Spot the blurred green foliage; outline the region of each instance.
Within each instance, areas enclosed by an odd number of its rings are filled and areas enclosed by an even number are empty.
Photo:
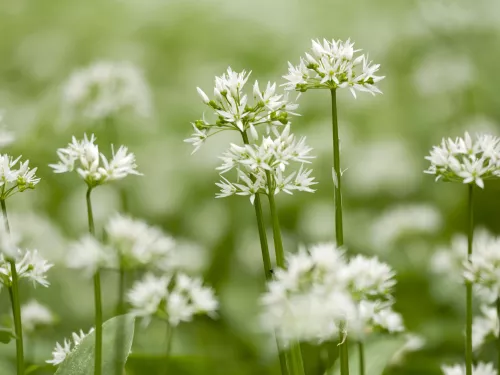
[[[500,55],[500,3],[495,0],[415,0],[411,1],[267,0],[242,1],[220,0],[118,0],[114,1],[4,0],[0,2],[0,107],[6,110],[6,122],[18,140],[4,152],[29,158],[42,180],[36,191],[19,194],[8,202],[14,226],[33,232],[31,244],[57,264],[50,274],[51,288],[22,289],[24,300],[34,297],[46,304],[60,317],[57,325],[26,339],[28,361],[40,364],[50,357],[52,346],[73,331],[92,326],[92,291],[90,283],[61,265],[67,243],[85,231],[84,186],[75,176],[54,175],[46,165],[56,160],[56,148],[65,146],[71,136],[93,131],[103,146],[109,142],[124,143],[137,154],[139,167],[145,177],[127,179],[123,185],[129,197],[129,213],[161,226],[174,236],[201,244],[205,280],[216,288],[222,302],[219,320],[201,319],[176,331],[169,374],[278,374],[278,367],[271,340],[257,330],[258,296],[264,289],[254,217],[248,199],[239,197],[214,200],[217,157],[234,137],[226,134],[210,140],[197,154],[190,156],[191,148],[182,141],[191,133],[190,122],[201,117],[204,109],[195,91],[197,85],[210,93],[214,76],[228,68],[253,70],[252,79],[281,81],[289,60],[295,63],[310,46],[310,38],[351,38],[381,66],[383,96],[362,96],[355,101],[346,91],[338,96],[345,182],[346,243],[350,252],[375,253],[370,226],[391,206],[408,203],[429,203],[443,215],[443,227],[433,235],[402,236],[379,255],[398,270],[396,310],[403,314],[408,329],[425,337],[427,345],[388,370],[389,374],[438,374],[441,363],[462,360],[463,290],[459,286],[448,288],[429,271],[429,260],[437,245],[448,244],[451,235],[465,228],[466,189],[460,185],[436,184],[421,172],[427,167],[423,156],[444,136],[458,136],[464,131],[489,130],[497,133],[500,122],[500,76],[496,74]],[[121,118],[118,124],[118,142],[103,124],[60,126],[61,85],[73,70],[100,59],[131,61],[143,69],[154,95],[154,116],[149,119]],[[307,136],[317,155],[313,165],[318,182],[318,192],[277,199],[288,251],[294,251],[300,243],[333,240],[333,210],[328,95],[324,92],[311,92],[301,96],[301,115],[293,124],[294,132]],[[165,328],[159,322],[137,330],[127,374],[165,374],[163,355]],[[475,211],[477,223],[499,233],[500,184],[491,183],[477,195]],[[121,206],[116,189],[105,186],[95,191],[97,228]],[[105,274],[106,318],[112,317],[117,274]],[[14,346],[0,345],[0,374],[13,374]],[[321,373],[318,351],[305,346],[305,361],[311,374]],[[4,290],[0,295],[0,312],[8,316],[9,303]],[[36,374],[53,374],[48,366]]]

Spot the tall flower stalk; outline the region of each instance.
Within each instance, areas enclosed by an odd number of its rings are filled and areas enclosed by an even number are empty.
[[[460,182],[468,185],[468,195],[467,256],[464,263],[465,269],[466,300],[465,345],[465,375],[472,375],[474,371],[473,364],[473,282],[485,283],[492,278],[487,278],[482,274],[480,278],[481,270],[480,264],[488,264],[483,260],[487,256],[491,256],[488,245],[480,248],[480,254],[476,255],[473,251],[474,237],[474,218],[473,211],[475,186],[485,188],[484,180],[500,177],[500,139],[487,134],[479,135],[474,139],[466,132],[464,137],[453,140],[451,138],[443,139],[440,145],[434,147],[426,158],[431,164],[425,172],[436,176],[436,180],[455,182]]]
[[[294,90],[305,92],[310,89],[325,89],[330,90],[331,96],[332,122],[333,152],[333,170],[335,213],[335,236],[337,245],[341,247],[344,243],[343,234],[342,205],[342,174],[340,156],[340,145],[337,110],[336,89],[349,88],[354,97],[356,97],[356,91],[367,92],[374,94],[382,92],[375,85],[385,77],[375,75],[379,68],[379,64],[372,64],[364,54],[354,55],[361,50],[354,50],[354,43],[348,41],[335,40],[329,41],[324,38],[323,42],[313,39],[311,53],[305,53],[305,58],[301,58],[299,65],[295,66],[289,62],[289,73],[283,77],[288,81],[283,85],[289,90]],[[348,356],[348,343],[347,336],[340,338],[339,351],[341,375],[349,375]]]

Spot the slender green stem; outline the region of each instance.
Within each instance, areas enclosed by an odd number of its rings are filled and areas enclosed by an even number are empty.
[[[256,194],[254,202],[254,207],[256,215],[257,223],[258,230],[264,269],[265,279],[269,282],[272,278],[272,268],[268,243],[266,231],[264,223],[262,208],[262,204],[261,199],[259,194]],[[283,347],[279,340],[277,336],[276,338],[277,346],[279,355],[280,367],[282,375],[288,375],[288,371],[285,353],[280,349]],[[244,144],[249,144],[249,140],[246,132],[241,132]]]
[[[279,268],[285,268],[285,260],[283,244],[278,214],[277,212],[274,194],[274,182],[270,173],[271,172],[266,171],[266,175],[268,187],[268,196],[273,229],[273,236],[276,258],[276,263]],[[300,347],[300,343],[291,343],[288,353],[288,361],[290,373],[293,375],[304,375],[304,367]]]
[[[365,375],[365,360],[364,345],[362,341],[359,341],[358,343],[359,361],[359,375]]]
[[[348,348],[348,341],[347,337],[343,338],[340,338],[339,347],[340,370],[340,371],[342,375],[349,375]]]
[[[120,321],[119,326],[117,327],[115,339],[115,375],[123,375],[123,367],[120,363],[120,357],[123,350],[124,344],[124,329],[125,331],[124,323]],[[115,312],[117,316],[121,315],[125,313],[125,290],[126,274],[122,262],[120,262],[119,274],[118,287],[118,297]]]
[[[102,326],[103,322],[102,313],[101,281],[99,269],[97,270],[94,275],[93,279],[94,287],[95,313],[95,347],[94,370],[94,375],[102,375]],[[89,186],[87,192],[86,197],[88,220],[89,233],[93,236],[95,236],[95,229],[91,199],[92,187]]]
[[[472,283],[468,281],[466,283],[466,356],[465,354],[466,362],[466,375],[472,375],[472,364],[473,360],[472,337],[473,307],[472,302]],[[468,260],[470,263],[473,250],[474,223],[473,210],[473,192],[474,190],[472,182],[468,188]]]
[[[19,278],[17,272],[16,263],[14,259],[9,259],[12,277],[12,285],[8,288],[10,297],[14,322],[14,326],[16,338],[16,353],[17,375],[24,375],[24,350],[23,335],[20,300],[19,289]],[[10,227],[8,219],[6,204],[4,199],[0,200],[4,220],[4,224],[7,232],[10,233]]]

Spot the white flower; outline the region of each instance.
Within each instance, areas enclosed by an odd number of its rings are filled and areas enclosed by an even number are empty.
[[[399,333],[405,330],[402,316],[398,313],[389,308],[386,308],[379,311],[374,315],[373,320],[375,325],[391,333]]]
[[[214,122],[207,122],[204,118],[193,123],[194,132],[191,137],[185,141],[192,144],[195,148],[193,152],[199,149],[205,140],[210,136],[224,130],[236,130],[246,137],[248,131],[253,139],[258,139],[257,127],[265,125],[268,134],[275,127],[289,124],[289,116],[298,115],[294,112],[299,106],[288,100],[288,95],[277,93],[276,84],[268,83],[265,90],[261,91],[258,82],[254,83],[252,92],[253,102],[249,101],[245,86],[251,74],[245,71],[235,72],[230,68],[221,76],[215,78],[214,98],[212,100],[202,89],[196,88],[204,104],[208,106],[215,117]]]
[[[35,330],[38,326],[46,326],[54,324],[54,316],[50,310],[45,306],[41,304],[35,300],[31,300],[25,304],[21,307],[21,311],[23,327],[25,332],[31,332]]]
[[[151,317],[155,315],[160,309],[162,302],[164,303],[169,293],[168,289],[170,281],[170,277],[168,276],[157,277],[149,273],[144,276],[142,280],[136,281],[131,289],[127,294],[127,298],[132,307],[131,312],[133,315],[144,318],[146,323],[148,323]]]
[[[95,143],[96,139],[93,133],[89,139],[85,133],[83,140],[78,140],[72,136],[72,142],[65,148],[60,148],[57,152],[59,159],[58,163],[49,165],[54,171],[54,173],[67,173],[76,170],[81,177],[91,188],[108,182],[122,179],[129,175],[141,175],[136,169],[135,155],[129,152],[125,146],[120,146],[116,154],[112,145],[112,157],[110,161],[101,153],[99,153],[99,148]],[[99,163],[102,162],[102,167]]]
[[[56,366],[62,363],[70,353],[76,349],[80,344],[82,340],[93,332],[95,328],[92,328],[88,333],[84,333],[81,329],[79,333],[72,333],[72,340],[65,339],[63,342],[63,345],[57,343],[52,353],[53,358],[50,360],[48,360],[45,362]]]
[[[113,250],[99,242],[94,236],[87,234],[78,241],[71,244],[69,250],[66,263],[69,268],[78,269],[82,270],[87,277],[93,276],[98,269],[103,268],[116,268],[117,263],[116,254]]]
[[[15,168],[16,164],[20,161],[21,156],[14,160],[11,156],[4,154],[0,156],[0,199],[4,200],[18,192],[22,192],[28,189],[33,189],[41,181],[35,175],[37,168],[30,169],[28,160],[20,163],[18,168]]]
[[[39,255],[37,250],[28,250],[24,251],[18,250],[15,258],[14,259],[19,280],[20,279],[25,278],[32,282],[35,287],[37,283],[47,288],[50,284],[46,278],[46,273],[53,265],[48,262]],[[12,285],[12,271],[10,262],[6,260],[2,254],[0,254],[0,285],[2,284],[9,287]]]
[[[156,262],[165,262],[167,258],[175,247],[175,243],[174,239],[166,235],[158,228],[150,226],[146,223],[140,220],[135,220],[129,217],[120,215],[117,215],[110,219],[105,228],[107,236],[106,243],[118,253],[120,260],[124,266],[132,268],[140,266],[156,266]]]
[[[474,141],[467,132],[463,138],[449,139],[443,139],[439,146],[434,146],[429,155],[425,158],[430,161],[431,165],[424,173],[435,175],[437,180],[461,182],[465,184],[474,184],[484,189],[484,180],[500,177],[500,138],[489,135],[478,135]]]
[[[0,254],[4,254],[8,258],[15,258],[18,252],[20,240],[20,238],[18,234],[14,232],[8,231],[8,225],[3,216],[0,219]]]
[[[11,131],[7,130],[3,122],[4,115],[4,111],[0,109],[0,148],[5,147],[13,143],[15,139],[14,135]]]
[[[473,367],[472,375],[495,375],[496,371],[492,363],[486,363],[480,362],[475,366]],[[466,375],[465,365],[454,365],[452,366],[442,366],[442,370],[444,375]]]
[[[102,121],[123,114],[131,113],[137,116],[146,117],[150,115],[151,109],[151,94],[142,72],[130,62],[111,62],[101,61],[74,72],[65,83],[63,90],[63,113],[66,117],[66,122],[82,118],[91,121]]]
[[[490,337],[493,338],[498,337],[499,327],[497,311],[495,307],[489,307],[485,305],[481,305],[481,315],[475,317],[473,321],[472,336],[472,342],[474,350],[478,350]]]
[[[296,90],[304,92],[310,89],[326,89],[349,88],[354,97],[356,97],[356,91],[368,92],[374,95],[382,92],[374,85],[385,77],[375,75],[379,68],[379,64],[374,64],[364,55],[354,56],[361,50],[354,50],[354,44],[349,39],[344,42],[340,40],[334,40],[330,41],[325,39],[323,41],[315,40],[312,41],[312,45],[311,54],[306,53],[305,58],[301,58],[298,66],[294,66],[289,62],[289,71],[287,75],[283,76],[288,82],[284,85],[287,90]]]

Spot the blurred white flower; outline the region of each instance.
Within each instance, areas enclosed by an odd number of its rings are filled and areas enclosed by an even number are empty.
[[[472,331],[472,342],[474,350],[478,350],[489,338],[493,338],[498,337],[499,331],[499,325],[497,312],[496,307],[490,307],[482,304],[481,309],[481,315],[474,317]]]
[[[396,352],[391,360],[391,364],[397,364],[402,362],[404,358],[407,353],[417,351],[423,348],[426,343],[425,339],[421,336],[412,333],[408,333],[405,337],[406,337],[406,341],[402,347]]]
[[[53,313],[51,312],[49,308],[41,304],[35,300],[32,300],[21,306],[21,312],[23,327],[24,331],[29,333],[34,331],[37,327],[42,326],[48,326],[54,324],[55,320]]]
[[[141,280],[135,282],[127,295],[127,299],[131,305],[131,313],[136,316],[143,318],[146,324],[150,321],[151,317],[157,314],[163,302],[164,303],[168,295],[168,289],[171,278],[167,276],[158,277],[148,272]]]
[[[104,245],[93,236],[89,234],[87,234],[78,241],[74,242],[70,245],[66,260],[66,264],[70,268],[82,270],[87,277],[93,276],[98,269],[103,268],[117,268],[117,255],[112,249]]]
[[[217,118],[213,123],[205,121],[205,117],[192,123],[194,132],[190,138],[184,141],[192,144],[195,148],[193,152],[197,151],[208,137],[224,130],[237,130],[246,137],[248,131],[253,139],[258,139],[257,127],[266,126],[267,134],[275,127],[290,124],[289,117],[295,115],[294,111],[298,108],[298,105],[288,100],[288,95],[279,94],[276,90],[276,84],[268,83],[265,90],[261,91],[257,80],[253,87],[253,103],[250,103],[245,92],[245,86],[251,74],[245,71],[235,72],[229,67],[226,73],[219,77],[215,77],[214,99],[210,99],[202,89],[196,88],[203,102]]]
[[[411,235],[432,234],[437,232],[441,229],[442,223],[442,218],[440,213],[435,206],[427,204],[408,204],[404,205],[398,205],[391,207],[382,213],[375,221],[372,225],[370,230],[373,245],[378,250],[386,252],[399,241],[397,240],[409,234]]]
[[[76,349],[84,338],[89,335],[94,331],[93,327],[88,333],[84,333],[81,329],[79,333],[72,333],[72,340],[65,339],[62,345],[57,342],[52,354],[53,358],[50,360],[48,360],[45,362],[56,366],[62,363],[70,353]]]
[[[4,111],[0,109],[0,148],[6,147],[14,142],[15,138],[13,133],[7,129],[3,121],[4,117]]]
[[[443,139],[439,146],[434,146],[430,153],[425,159],[429,160],[431,165],[424,173],[431,174],[436,176],[436,181],[440,180],[447,181],[461,182],[465,184],[474,184],[484,189],[484,180],[500,177],[500,138],[487,134],[477,135],[474,141],[466,131],[464,138],[459,137],[453,140],[451,138]]]
[[[40,182],[40,178],[37,178],[35,174],[38,168],[29,169],[29,160],[20,163],[17,169],[15,168],[17,163],[21,160],[21,155],[16,159],[6,154],[4,154],[0,156],[0,199],[4,200],[18,192],[22,192],[28,189],[34,189],[36,185]]]
[[[375,85],[385,77],[375,75],[379,68],[379,64],[372,64],[364,54],[355,55],[361,50],[354,50],[354,44],[348,39],[347,41],[335,40],[330,41],[325,39],[321,42],[320,40],[313,40],[312,45],[311,54],[306,53],[305,58],[301,58],[298,66],[294,66],[289,62],[289,71],[287,75],[283,76],[288,82],[284,85],[287,90],[296,90],[304,92],[310,89],[326,89],[349,88],[354,97],[356,97],[356,91],[364,92],[368,92],[374,95],[381,92]]]
[[[58,163],[49,165],[54,171],[54,173],[67,173],[76,170],[89,187],[94,187],[108,182],[122,179],[129,175],[142,175],[137,171],[137,167],[134,154],[129,152],[125,146],[120,146],[116,154],[112,145],[112,157],[110,161],[101,153],[99,153],[99,148],[95,143],[96,139],[93,134],[89,139],[85,133],[83,140],[77,140],[73,135],[72,142],[65,148],[61,148],[56,151],[60,160]],[[102,167],[99,163],[102,162]]]
[[[20,240],[20,238],[17,232],[13,232],[8,229],[8,225],[3,215],[0,218],[0,255],[2,254],[9,258],[15,258],[18,252]]]
[[[145,117],[149,116],[151,112],[151,93],[141,70],[130,62],[117,62],[99,61],[87,67],[73,72],[63,87],[62,100],[64,121],[70,122],[76,119],[83,119],[96,122],[122,115],[132,114],[136,116]]]
[[[54,266],[40,256],[37,250],[29,250],[23,251],[19,249],[14,259],[16,265],[16,269],[19,279],[25,278],[32,282],[35,287],[37,283],[47,288],[50,284],[47,280],[47,271]],[[5,257],[0,253],[0,285],[4,285],[8,287],[12,286],[12,271],[10,262],[4,258]]]
[[[495,375],[496,371],[492,363],[486,363],[480,362],[475,366],[473,366],[473,375]],[[452,366],[442,366],[442,370],[444,375],[466,375],[465,365],[454,365]]]

